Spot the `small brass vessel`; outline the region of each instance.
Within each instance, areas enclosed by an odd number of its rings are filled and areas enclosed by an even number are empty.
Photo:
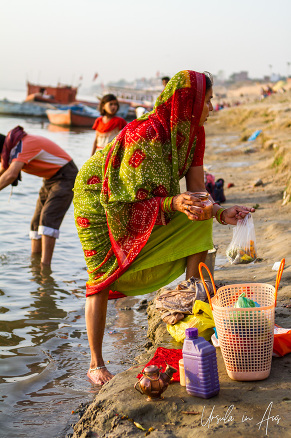
[[[140,379],[133,387],[142,394],[146,394],[148,396],[147,401],[160,400],[164,398],[161,395],[167,388],[171,379],[173,375],[177,370],[173,367],[167,364],[166,370],[162,373],[160,368],[158,366],[154,365],[147,366],[142,373],[143,375]]]

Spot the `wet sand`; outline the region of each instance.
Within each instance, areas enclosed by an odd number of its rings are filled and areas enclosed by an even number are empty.
[[[165,393],[165,400],[157,402],[149,402],[134,389],[137,375],[153,355],[157,347],[181,348],[181,344],[174,343],[156,311],[153,299],[147,308],[149,328],[144,350],[136,359],[136,363],[128,370],[118,375],[102,388],[92,404],[84,409],[74,428],[74,437],[114,437],[145,436],[147,432],[152,438],[189,437],[228,436],[237,437],[290,436],[290,406],[291,358],[290,354],[282,358],[273,358],[270,378],[255,382],[233,382],[227,375],[220,350],[217,351],[220,385],[220,392],[216,397],[206,400],[189,396],[179,383],[172,383]],[[290,308],[285,306],[290,305],[291,289],[290,285],[291,273],[290,221],[291,203],[282,200],[288,190],[288,176],[290,172],[290,162],[288,158],[290,151],[290,126],[277,130],[278,124],[283,124],[285,115],[284,103],[274,99],[267,102],[225,110],[211,119],[206,129],[207,147],[204,164],[212,165],[211,171],[217,179],[224,178],[226,187],[229,182],[235,185],[225,191],[227,206],[238,204],[258,207],[253,215],[255,227],[259,262],[248,265],[232,265],[226,260],[225,251],[232,238],[232,226],[220,226],[215,220],[213,234],[214,244],[218,246],[215,280],[229,284],[251,282],[275,284],[276,272],[272,270],[273,264],[285,257],[286,263],[278,294],[275,322],[283,327],[291,328]],[[254,142],[242,141],[243,133],[250,132],[263,128],[263,134]],[[270,115],[276,105],[278,113],[273,120],[266,123],[264,113]],[[142,425],[145,430],[140,430],[129,418]],[[254,183],[260,178],[263,184],[255,187]],[[253,114],[241,121],[247,112]],[[279,161],[278,154],[282,157]]]

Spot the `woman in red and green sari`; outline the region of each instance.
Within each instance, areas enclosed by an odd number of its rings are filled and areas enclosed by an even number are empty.
[[[203,208],[203,202],[194,196],[194,192],[206,192],[204,183],[203,160],[205,145],[205,135],[203,125],[212,109],[212,81],[206,74],[186,70],[178,73],[171,79],[157,100],[153,111],[128,124],[111,143],[91,157],[82,167],[76,179],[74,191],[75,220],[88,268],[89,280],[87,284],[86,323],[91,354],[90,368],[87,375],[94,383],[101,384],[111,379],[112,375],[105,366],[102,354],[102,347],[108,299],[152,292],[174,280],[186,270],[186,278],[193,276],[199,277],[198,263],[205,260],[208,250],[213,248],[212,237],[212,218],[205,221],[198,221],[198,216]],[[234,224],[253,209],[237,206],[222,210],[219,205],[213,204],[213,214],[221,224]],[[180,194],[179,180],[186,176],[187,192]]]

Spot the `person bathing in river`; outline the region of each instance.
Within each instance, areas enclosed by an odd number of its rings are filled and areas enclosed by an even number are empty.
[[[92,128],[92,129],[96,130],[96,134],[93,145],[91,156],[98,150],[102,149],[115,138],[118,133],[126,126],[127,122],[122,118],[115,115],[119,108],[119,103],[116,97],[112,94],[108,94],[103,96],[101,100],[99,105],[99,109],[101,116],[96,119]]]
[[[212,218],[204,221],[198,221],[199,215],[203,210],[203,204],[194,192],[206,192],[204,181],[203,160],[205,145],[205,134],[203,126],[212,110],[212,81],[207,74],[186,70],[178,73],[171,79],[157,100],[153,110],[142,117],[129,123],[110,144],[90,158],[82,167],[76,179],[74,190],[75,221],[84,252],[90,280],[86,284],[86,323],[91,355],[90,367],[87,374],[91,381],[101,385],[113,377],[105,365],[102,355],[102,344],[105,326],[108,299],[148,293],[168,284],[186,271],[186,278],[199,277],[198,265],[206,259],[207,251],[213,248],[212,235]],[[213,202],[213,216],[221,225],[234,224],[255,209],[236,205],[225,210]],[[179,180],[186,176],[187,192],[180,193]]]
[[[43,137],[27,134],[22,127],[18,126],[8,133],[7,136],[0,134],[0,154],[1,158],[0,175],[0,190],[11,184],[16,186],[22,170],[27,173],[43,178],[43,184],[40,190],[34,215],[31,222],[31,228],[30,233],[32,253],[41,253],[41,263],[44,265],[50,265],[56,240],[59,236],[59,229],[62,221],[72,201],[74,183],[78,170],[71,157],[60,147],[50,140]]]

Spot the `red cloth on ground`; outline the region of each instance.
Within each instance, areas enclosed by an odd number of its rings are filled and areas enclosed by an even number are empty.
[[[166,368],[167,364],[178,370],[175,372],[171,381],[180,382],[179,367],[179,360],[182,359],[182,349],[169,349],[162,347],[158,347],[153,357],[144,368],[142,371],[143,372],[146,367],[150,365],[156,365],[160,368],[162,368],[162,372],[164,372]],[[139,380],[142,376],[142,373],[138,373],[137,377]]]

